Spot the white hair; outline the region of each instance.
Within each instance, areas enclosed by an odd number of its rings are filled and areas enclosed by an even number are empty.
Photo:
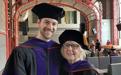
[[[80,47],[81,54],[80,55],[80,60],[83,60],[87,57],[85,56],[91,53],[91,52],[87,50],[83,49]]]

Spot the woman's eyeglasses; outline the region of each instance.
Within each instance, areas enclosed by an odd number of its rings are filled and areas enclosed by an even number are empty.
[[[81,45],[73,44],[63,44],[64,49],[65,48],[69,48],[71,45],[72,49],[76,49]]]

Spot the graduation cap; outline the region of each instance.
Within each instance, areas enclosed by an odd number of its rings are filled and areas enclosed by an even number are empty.
[[[89,50],[88,45],[87,39],[85,35],[76,30],[65,30],[59,37],[59,41],[62,46],[66,41],[74,41],[78,43],[80,45],[81,45],[82,48],[88,50]]]
[[[113,51],[117,49],[112,48],[109,50]]]
[[[65,12],[63,8],[58,7],[47,3],[40,3],[42,4],[35,5],[31,11],[35,13],[38,17],[39,19],[46,18],[50,18],[58,20],[57,21],[63,17],[65,16]]]

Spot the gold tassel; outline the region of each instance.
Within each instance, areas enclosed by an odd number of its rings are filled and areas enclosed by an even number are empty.
[[[65,21],[67,24],[67,13],[64,9],[65,13]]]
[[[83,34],[83,39],[84,45],[88,46],[88,44],[86,36]]]

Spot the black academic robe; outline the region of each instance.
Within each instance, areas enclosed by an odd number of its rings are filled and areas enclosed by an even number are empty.
[[[95,69],[92,65],[91,67],[91,65],[88,61],[84,60],[80,60],[72,64],[69,64],[67,60],[64,60],[63,65],[63,69],[61,70],[61,74],[59,75],[100,75]]]
[[[55,42],[52,40],[51,40],[48,42],[46,42],[42,40],[36,38],[32,38],[34,39],[31,39],[17,47],[13,49],[13,50],[7,62],[4,70],[2,75],[59,75],[61,61],[60,46],[60,45]]]

